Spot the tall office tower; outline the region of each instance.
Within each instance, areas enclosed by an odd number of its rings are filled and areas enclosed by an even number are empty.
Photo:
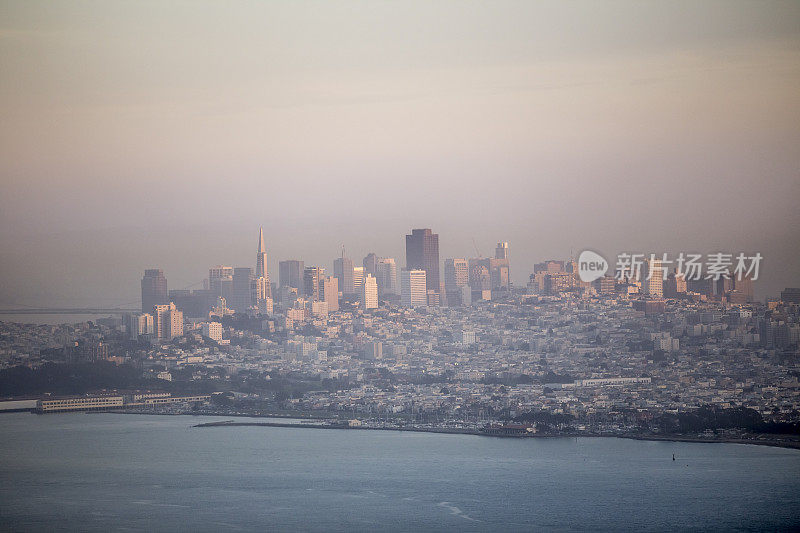
[[[406,269],[412,270],[419,269],[426,271],[426,277],[427,289],[436,291],[440,291],[439,260],[439,243],[438,234],[434,234],[429,228],[423,229],[413,229],[411,234],[406,236]]]
[[[722,297],[726,296],[730,292],[734,289],[734,279],[722,277],[713,284],[715,295]]]
[[[482,291],[491,289],[491,275],[485,259],[477,259],[473,258],[469,260],[469,284],[474,291]]]
[[[487,260],[487,265],[490,271],[493,290],[498,290],[510,289],[511,285],[510,280],[509,248],[507,242],[498,242],[495,251],[495,258]]]
[[[322,281],[324,277],[324,269],[316,266],[308,266],[304,268],[304,278],[303,293],[305,297],[311,301],[322,301]]]
[[[152,311],[155,305],[162,305],[168,303],[168,298],[167,281],[161,269],[148,269],[144,271],[144,276],[141,281],[141,290],[142,312],[147,313]]]
[[[426,272],[421,269],[403,269],[401,272],[401,304],[408,307],[427,306],[427,295]]]
[[[749,276],[744,276],[740,279],[735,276],[733,280],[734,286],[734,290],[741,294],[745,302],[752,302],[754,297],[753,286],[753,279]]]
[[[365,270],[363,266],[358,267],[353,267],[353,276],[354,294],[360,295],[364,280],[365,276]]]
[[[664,271],[661,260],[655,259],[649,259],[644,262],[642,270],[642,291],[644,294],[656,297],[663,297]]]
[[[461,287],[468,285],[469,279],[469,270],[467,260],[462,258],[455,258],[451,259],[446,259],[444,263],[444,273],[445,291],[448,305],[452,306],[461,305],[461,296],[462,294]]]
[[[363,266],[365,275],[371,275],[377,277],[377,271],[378,265],[381,260],[376,254],[371,252],[363,259]]]
[[[228,300],[232,300],[233,267],[219,265],[209,269],[209,288],[213,296],[226,298]]]
[[[362,308],[367,309],[378,309],[378,290],[377,281],[375,277],[369,274],[363,280],[360,300]]]
[[[377,272],[376,276],[378,284],[379,294],[380,296],[389,295],[395,295],[399,294],[399,290],[397,276],[397,267],[394,258],[382,258],[377,265]]]
[[[267,260],[267,255],[265,250],[263,234],[263,226],[259,231],[259,240],[255,273],[255,277],[260,278],[265,278],[269,279]]]
[[[158,304],[153,307],[153,332],[156,338],[162,340],[175,338],[183,335],[183,313],[177,309],[173,302],[168,304]]]
[[[495,255],[495,259],[508,259],[508,242],[498,242],[496,248]]]
[[[679,298],[683,294],[687,292],[687,284],[684,276],[676,271],[668,274],[667,278],[663,281],[662,290],[662,295],[667,298]]]
[[[238,267],[234,269],[232,288],[232,297],[228,304],[234,311],[241,313],[247,312],[248,308],[252,305],[251,296],[251,283],[253,279],[252,269],[248,267]]]
[[[346,257],[343,248],[342,252],[342,256],[334,261],[334,276],[338,279],[339,289],[344,295],[351,295],[355,294],[355,289],[353,279],[354,268],[352,260]]]
[[[233,276],[233,267],[226,266],[220,265],[209,268],[209,281],[216,279],[220,279]]]
[[[507,289],[510,287],[509,268],[507,265],[502,265],[492,264],[492,268],[490,269],[491,281],[491,286],[493,290],[503,289]],[[499,260],[491,260],[495,262]]]
[[[328,312],[334,312],[339,310],[339,298],[338,279],[332,276],[322,279],[322,292],[321,299],[328,303]]]
[[[295,287],[302,295],[303,285],[304,261],[298,260],[287,260],[279,262],[279,287]]]

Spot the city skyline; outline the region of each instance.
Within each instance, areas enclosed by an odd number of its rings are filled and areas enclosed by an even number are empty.
[[[800,101],[799,4],[722,2],[617,5],[501,2],[461,10],[451,3],[351,4],[309,6],[287,3],[188,6],[171,3],[46,3],[6,1],[0,4],[0,61],[10,82],[0,89],[0,245],[9,252],[0,255],[0,302],[80,304],[127,301],[135,291],[120,288],[145,268],[158,263],[182,287],[201,279],[187,264],[251,263],[251,228],[264,225],[272,258],[301,257],[312,265],[327,262],[344,245],[357,257],[370,251],[400,258],[407,227],[434,227],[442,236],[441,257],[471,256],[473,238],[487,257],[499,237],[514,244],[514,283],[524,282],[525,266],[587,248],[613,255],[623,250],[714,251],[735,249],[762,253],[766,259],[758,297],[773,296],[800,277],[800,256],[795,252],[800,216],[795,204],[800,194]],[[163,24],[142,35],[154,18]],[[307,194],[309,183],[324,194]]]
[[[361,261],[358,257],[352,256],[343,246],[339,253],[339,257],[316,263],[294,257],[290,258],[275,257],[272,253],[268,244],[270,236],[264,237],[264,227],[259,227],[257,258],[251,262],[255,266],[246,266],[247,262],[240,264],[222,259],[209,268],[216,268],[224,266],[233,269],[249,269],[249,277],[257,278],[256,272],[260,269],[262,264],[266,264],[266,290],[269,291],[270,281],[274,287],[280,287],[282,278],[280,272],[283,263],[299,262],[299,292],[301,296],[304,291],[303,274],[303,266],[318,266],[330,275],[338,277],[336,273],[337,261],[343,257],[350,261],[354,267],[361,267]],[[462,259],[471,263],[477,260],[490,262],[503,256],[505,266],[509,264],[509,242],[502,240],[496,242],[495,256],[485,255],[475,241],[471,241],[472,253],[467,253],[444,255],[439,255],[438,264],[440,288],[445,290],[445,275],[442,268],[446,268],[446,262],[452,259]],[[528,282],[539,264],[543,261],[562,261],[577,260],[578,251],[572,249],[570,255],[559,257],[539,257],[536,262],[527,267],[512,269],[508,271],[516,273],[516,277],[510,277],[510,282],[518,288],[523,288]],[[790,282],[777,289],[771,294],[766,294],[764,290],[758,290],[765,285],[764,278],[764,271],[762,266],[759,274],[759,278],[756,283],[750,282],[755,288],[753,293],[758,301],[762,301],[766,298],[777,298],[782,290],[788,287],[797,285],[797,281]],[[371,256],[378,259],[385,257],[395,261],[400,260],[400,264],[396,267],[398,275],[397,280],[399,285],[399,272],[406,268],[406,257],[410,235],[405,235],[405,253],[401,253],[396,256],[376,256],[375,250],[370,250],[363,255],[365,261]],[[210,275],[187,283],[179,277],[175,285],[171,285],[171,290],[180,289],[198,289],[210,282]],[[108,298],[95,302],[98,307],[128,306],[141,302],[144,310],[144,304],[142,299],[133,300],[130,292],[124,301],[117,300],[114,304],[108,304],[112,299]],[[179,266],[178,272],[196,271],[204,273],[209,272],[208,268],[198,267],[191,267],[185,263]],[[148,272],[160,272],[162,276],[166,269],[151,265],[144,269],[146,280]],[[643,256],[645,272],[647,268],[647,258],[652,253],[661,254],[661,249],[657,253],[650,250],[639,251]],[[95,304],[80,304],[88,300],[79,298],[75,300],[75,307],[85,306],[89,307]],[[53,306],[57,307],[58,303],[50,304],[45,300],[41,307]],[[352,295],[359,295],[359,289],[355,286],[353,292],[346,293]],[[5,307],[14,307],[16,301],[9,300]],[[414,229],[412,233],[430,231],[427,227],[426,229]],[[436,247],[438,252],[438,233],[432,233],[436,240]],[[674,270],[675,265],[671,265],[664,269],[668,272]],[[516,248],[512,244],[511,261],[516,252]],[[613,259],[614,255],[606,254],[604,258]],[[25,307],[30,305],[28,303],[16,304]],[[160,297],[159,303],[169,303],[162,301],[163,297]],[[625,250],[620,253],[628,253],[632,250]],[[309,255],[319,256],[319,252]],[[644,293],[648,290],[645,283]],[[239,252],[238,256],[246,255]],[[58,302],[54,298],[51,302]],[[272,261],[266,258],[273,257]],[[362,271],[361,276],[365,275]]]

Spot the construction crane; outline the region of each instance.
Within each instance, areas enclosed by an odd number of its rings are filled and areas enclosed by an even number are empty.
[[[482,255],[479,250],[476,244],[475,238],[473,236],[472,241],[473,245],[479,259],[483,258],[482,257]]]

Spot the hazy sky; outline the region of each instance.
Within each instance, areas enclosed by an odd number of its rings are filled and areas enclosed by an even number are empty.
[[[497,240],[509,240],[513,281],[524,285],[535,262],[593,248],[610,258],[620,251],[760,251],[765,257],[757,292],[764,297],[800,280],[800,2],[561,2],[390,2],[18,1],[0,1],[0,304],[108,305],[138,300],[142,269],[163,267],[171,288],[183,288],[204,278],[210,265],[254,266],[259,224],[264,226],[273,280],[279,259],[298,258],[330,269],[343,243],[358,262],[369,250],[404,262],[404,235],[413,227],[430,227],[440,234],[441,257],[474,257],[473,237],[483,255],[491,254]]]

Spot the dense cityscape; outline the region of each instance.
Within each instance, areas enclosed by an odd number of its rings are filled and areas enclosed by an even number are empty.
[[[0,322],[0,382],[7,409],[28,409],[38,412],[108,409],[130,412],[191,413],[308,418],[318,427],[382,428],[521,436],[585,434],[763,441],[797,446],[800,400],[798,341],[800,337],[800,289],[787,288],[779,298],[757,303],[752,295],[756,275],[734,276],[732,271],[687,279],[686,271],[646,254],[646,276],[620,276],[610,272],[590,282],[582,281],[577,260],[548,260],[534,265],[526,288],[512,285],[509,243],[498,242],[493,257],[439,259],[439,236],[430,229],[414,229],[406,238],[405,268],[398,268],[397,260],[368,253],[359,266],[343,252],[333,263],[333,271],[295,259],[280,261],[278,283],[270,281],[264,232],[259,232],[255,267],[211,266],[203,290],[169,290],[164,271],[148,268],[141,281],[141,311],[76,324],[44,325]]]

